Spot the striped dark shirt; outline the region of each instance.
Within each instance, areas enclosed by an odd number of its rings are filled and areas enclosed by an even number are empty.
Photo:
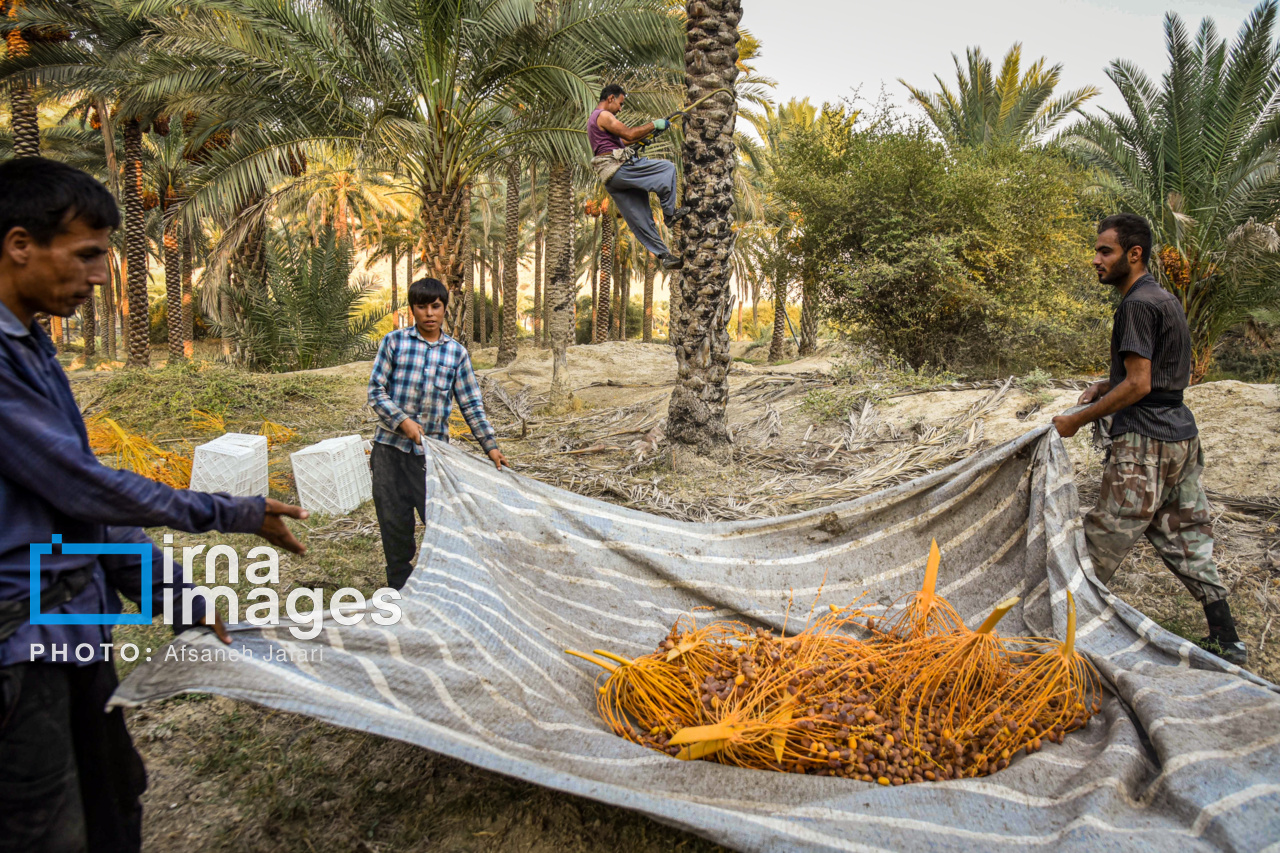
[[[1110,382],[1113,389],[1127,377],[1123,358],[1130,353],[1151,360],[1151,392],[1183,391],[1190,383],[1191,344],[1188,325],[1182,306],[1175,296],[1161,287],[1151,274],[1147,274],[1136,280],[1115,311],[1111,344]],[[1185,404],[1153,405],[1141,401],[1115,413],[1110,432],[1112,438],[1131,431],[1162,441],[1182,441],[1195,437],[1198,432],[1194,417]]]

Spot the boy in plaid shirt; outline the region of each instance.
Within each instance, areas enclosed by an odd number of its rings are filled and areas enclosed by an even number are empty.
[[[412,572],[415,553],[414,512],[425,521],[425,474],[424,437],[449,442],[448,424],[454,396],[473,434],[499,470],[507,463],[484,412],[481,394],[466,347],[441,331],[449,296],[446,286],[432,277],[413,282],[406,297],[416,325],[389,333],[381,342],[369,382],[368,401],[379,417],[371,459],[374,502],[386,560],[388,585],[400,590]]]

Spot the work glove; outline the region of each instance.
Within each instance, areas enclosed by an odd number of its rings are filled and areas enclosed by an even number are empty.
[[[658,118],[653,121],[654,127],[656,132],[662,132],[668,129],[670,125],[669,121],[662,118]]]

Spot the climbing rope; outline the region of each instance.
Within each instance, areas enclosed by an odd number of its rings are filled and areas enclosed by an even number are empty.
[[[722,93],[734,93],[735,89],[731,87],[723,87],[712,91],[679,110],[664,118],[668,124],[678,118],[682,118],[698,106],[712,97]],[[648,145],[653,143],[660,134],[665,131],[656,130],[628,146],[638,156]]]

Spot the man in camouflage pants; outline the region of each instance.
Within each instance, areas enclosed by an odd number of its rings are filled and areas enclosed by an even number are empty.
[[[1113,285],[1122,299],[1114,315],[1109,379],[1089,386],[1078,401],[1089,406],[1081,412],[1053,418],[1060,436],[1071,437],[1084,425],[1110,417],[1109,435],[1112,439],[1097,506],[1087,515],[1084,524],[1090,557],[1098,580],[1107,583],[1139,536],[1145,535],[1170,569],[1204,607],[1210,634],[1200,644],[1238,666],[1247,664],[1247,652],[1237,633],[1213,556],[1213,540],[1207,499],[1201,480],[1204,459],[1194,418],[1181,399],[1190,379],[1191,344],[1186,318],[1178,299],[1161,287],[1146,269],[1153,239],[1147,222],[1134,214],[1117,214],[1099,223],[1094,265],[1101,282]]]

